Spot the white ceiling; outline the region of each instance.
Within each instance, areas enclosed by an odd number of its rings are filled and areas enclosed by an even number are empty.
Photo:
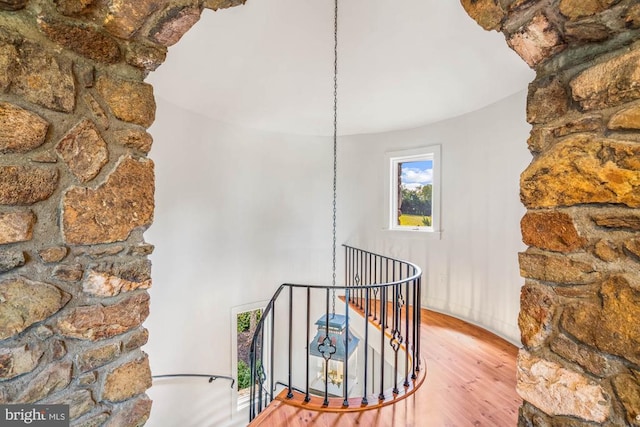
[[[339,55],[338,122],[339,134],[374,133],[420,126],[481,108],[527,87],[535,73],[507,46],[501,33],[485,31],[470,18],[457,0],[342,0],[339,12]],[[169,52],[167,61],[146,79],[155,86],[155,95],[184,108],[217,120],[255,129],[296,134],[331,135],[333,131],[333,0],[248,0],[246,5],[218,11],[205,10],[201,19]]]

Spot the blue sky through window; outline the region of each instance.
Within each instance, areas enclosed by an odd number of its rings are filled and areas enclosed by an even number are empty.
[[[414,190],[427,184],[433,184],[433,160],[422,160],[420,161],[415,161],[403,162],[400,164],[401,172],[401,187],[404,189]]]

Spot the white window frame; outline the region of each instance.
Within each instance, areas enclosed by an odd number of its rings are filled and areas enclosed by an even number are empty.
[[[385,217],[385,229],[396,232],[403,232],[440,237],[441,229],[441,174],[440,170],[441,164],[441,145],[432,145],[418,148],[389,152],[385,153],[386,184],[385,189],[386,212]],[[431,226],[402,226],[398,224],[398,198],[397,191],[399,187],[398,182],[398,168],[401,163],[422,160],[431,160],[433,164],[432,205],[432,222]]]
[[[244,398],[239,398],[237,387],[237,370],[238,361],[237,348],[238,344],[237,335],[237,318],[240,313],[253,311],[259,309],[263,311],[263,313],[269,301],[265,300],[234,307],[231,308],[231,366],[232,377],[236,380],[234,384],[232,395],[232,418],[245,415],[243,411],[249,407],[249,396],[245,396]],[[266,330],[265,330],[265,339],[271,339]]]

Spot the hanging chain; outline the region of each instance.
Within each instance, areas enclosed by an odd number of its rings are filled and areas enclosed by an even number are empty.
[[[338,84],[337,80],[338,62],[338,0],[335,0],[334,5],[334,80],[333,129],[333,203],[332,254],[332,285],[334,288],[332,294],[332,313],[335,317],[335,297],[336,275],[336,235],[337,189],[337,94]]]

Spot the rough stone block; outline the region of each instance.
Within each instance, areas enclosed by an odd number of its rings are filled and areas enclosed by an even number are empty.
[[[608,420],[611,410],[609,397],[603,387],[592,381],[588,377],[569,370],[557,363],[539,358],[524,350],[520,350],[517,362],[517,391],[522,398],[539,408],[547,414],[554,416],[559,415],[573,416],[588,421],[602,423]]]
[[[596,302],[578,302],[570,304],[565,308],[561,321],[562,328],[581,341],[598,349],[603,352],[617,355],[637,364],[640,363],[640,325],[636,320],[640,318],[640,290],[634,289],[623,276],[614,276],[603,283],[599,291],[600,301]]]
[[[126,240],[133,229],[151,224],[153,218],[154,198],[154,182],[153,163],[149,160],[135,160],[131,158],[126,158],[120,162],[114,171],[109,176],[104,184],[94,190],[89,188],[74,187],[67,191],[63,199],[63,231],[65,239],[68,243],[84,245],[116,242]]]
[[[24,8],[29,0],[0,0],[0,10],[16,11]]]
[[[57,188],[59,175],[57,169],[38,166],[0,166],[0,204],[9,205],[30,205],[49,198]]]
[[[148,71],[154,71],[165,61],[167,53],[167,48],[164,46],[153,44],[147,44],[132,42],[129,43],[125,52],[125,59],[127,63],[135,67]]]
[[[58,158],[53,150],[48,150],[50,151],[46,151],[35,153],[30,157],[29,161],[36,163],[43,163],[50,164],[57,163]]]
[[[519,31],[511,35],[507,40],[508,45],[531,67],[534,67],[565,48],[566,46],[558,29],[553,26],[544,14],[538,14],[525,26]]]
[[[238,6],[239,5],[244,5],[246,2],[246,0],[204,0],[204,7],[211,9],[215,11],[221,9]]]
[[[596,282],[600,277],[600,273],[596,272],[592,264],[580,261],[573,260],[569,257],[542,253],[533,253],[528,251],[524,253],[519,253],[520,273],[524,277],[549,282],[553,282],[563,284],[586,284]]]
[[[554,79],[542,85],[537,86],[534,84],[530,85],[527,104],[527,121],[532,124],[545,123],[563,116],[567,112],[569,99],[565,88],[560,81]]]
[[[608,262],[612,262],[620,258],[621,255],[615,243],[605,240],[599,240],[594,247],[594,254],[604,261]]]
[[[22,266],[27,262],[23,251],[0,251],[0,273],[4,273],[12,270],[18,267]]]
[[[608,124],[608,128],[614,130],[640,130],[640,105],[635,105],[635,106],[621,110],[612,116]]]
[[[637,4],[630,7],[627,11],[624,17],[625,22],[628,27],[633,28],[640,28],[640,4]]]
[[[108,421],[104,425],[104,427],[138,427],[144,425],[149,417],[152,405],[152,401],[145,395],[144,395],[118,406]]]
[[[154,245],[145,243],[143,243],[132,247],[128,250],[127,254],[139,257],[145,257],[152,254],[154,250]]]
[[[154,122],[156,105],[153,95],[153,89],[151,85],[141,82],[115,79],[104,76],[100,76],[97,80],[97,88],[100,94],[105,101],[112,112],[117,118],[126,122],[137,124],[148,128]]]
[[[606,10],[613,4],[619,0],[561,0],[559,6],[560,12],[565,16],[571,20],[575,20],[597,14]]]
[[[83,120],[71,129],[60,141],[55,148],[57,152],[80,182],[85,183],[90,181],[98,175],[102,168],[108,161],[109,155],[106,142],[103,139],[93,123],[89,120]]]
[[[567,22],[565,25],[565,32],[564,34],[566,39],[572,42],[581,43],[588,43],[601,42],[606,40],[613,34],[606,25],[600,22],[585,22],[581,21],[579,22]]]
[[[631,238],[633,239],[629,239],[624,242],[624,247],[631,255],[636,261],[640,261],[640,238]]]
[[[61,340],[53,340],[52,344],[51,345],[51,353],[53,360],[58,360],[65,356],[66,356],[67,352],[66,344]]]
[[[507,14],[498,1],[490,0],[461,0],[462,5],[466,11],[480,26],[486,30],[499,30],[501,26],[502,21]],[[218,3],[222,3],[219,0]]]
[[[631,375],[620,375],[613,379],[613,384],[616,392],[626,411],[626,419],[630,426],[636,426],[640,425],[640,383],[637,378]]]
[[[109,119],[101,105],[100,105],[92,94],[86,91],[83,95],[83,99],[86,105],[88,106],[99,126],[106,130],[110,127]]]
[[[529,151],[533,154],[536,155],[547,150],[555,141],[552,137],[552,129],[535,126],[531,131],[527,143]]]
[[[17,211],[15,212],[10,212],[0,213],[0,244],[15,243],[17,242],[28,241],[32,239],[33,227],[37,221],[34,213],[30,211]]]
[[[202,11],[199,7],[185,6],[177,6],[167,10],[151,30],[149,35],[152,40],[167,47],[176,44],[181,38],[199,19]]]
[[[591,132],[599,130],[602,125],[602,117],[599,115],[590,115],[569,121],[563,125],[554,129],[553,130],[553,135],[558,138],[569,135],[574,133]]]
[[[23,345],[18,347],[7,347],[0,349],[0,381],[7,380],[31,372],[37,367],[44,350],[36,345]]]
[[[640,212],[628,211],[624,212],[616,213],[601,213],[592,215],[592,220],[599,226],[614,229],[625,229],[635,231],[640,231]]]
[[[122,352],[129,352],[138,348],[146,344],[148,340],[149,334],[147,329],[143,328],[138,330],[130,332],[122,341]]]
[[[80,339],[94,341],[112,337],[128,331],[140,326],[149,314],[149,295],[145,293],[139,293],[112,305],[108,306],[97,305],[78,307],[67,312],[58,319],[56,326],[57,331],[64,336]]]
[[[90,415],[74,421],[72,425],[74,427],[104,427],[106,422],[109,418],[110,413],[102,412],[96,415]],[[134,427],[139,427],[144,424],[140,424]]]
[[[23,97],[29,101],[52,110],[70,113],[74,110],[76,92],[71,60],[61,56],[55,56],[43,46],[34,43],[24,42],[19,49],[20,56],[17,67],[17,73],[13,76],[10,90],[14,93]]]
[[[35,113],[21,108],[12,104],[0,102],[0,153],[24,153],[34,149],[40,146],[45,142],[47,131],[49,126],[48,122]]]
[[[62,261],[66,257],[68,253],[68,248],[64,246],[55,246],[47,248],[38,250],[38,254],[44,263],[54,263]]]
[[[145,23],[149,16],[161,6],[166,5],[166,0],[139,0],[135,2],[131,2],[126,0],[109,0],[109,11],[104,20],[104,28],[117,37],[125,39],[130,39],[140,28]]]
[[[53,41],[67,49],[71,50],[81,55],[96,61],[108,64],[113,64],[119,62],[121,58],[120,48],[118,42],[112,37],[101,33],[92,27],[88,27],[75,25],[71,25],[61,21],[48,20],[41,17],[38,20],[38,24],[42,32]]]
[[[121,145],[138,150],[144,153],[148,153],[151,149],[153,138],[149,133],[141,129],[125,129],[114,133],[115,138]]]
[[[528,208],[543,208],[592,203],[603,203],[624,204],[631,207],[640,207],[640,145],[636,143],[628,143],[610,139],[604,139],[583,135],[575,135],[564,139],[539,156],[521,175],[521,199]]]
[[[92,246],[77,248],[73,252],[81,255],[85,255],[93,259],[98,259],[111,256],[116,255],[124,251],[125,247],[124,245],[115,244],[117,245],[99,246]]]
[[[78,384],[84,386],[95,384],[97,380],[97,371],[92,371],[94,372],[89,372],[82,374],[78,376]]]
[[[564,334],[560,334],[551,341],[550,346],[555,353],[570,361],[578,364],[591,373],[599,377],[604,378],[616,375],[617,373],[626,371],[625,365],[614,357],[605,355],[578,343]]]
[[[543,212],[527,212],[521,221],[521,229],[524,243],[527,245],[558,252],[571,252],[584,247],[587,241],[584,237],[579,236],[572,219],[568,214],[554,211],[545,211]]]
[[[92,396],[91,392],[88,390],[76,390],[74,391],[70,390],[58,395],[54,398],[49,398],[38,403],[43,404],[53,405],[60,404],[65,404],[69,405],[69,417],[71,421],[89,412],[94,407],[96,403]]]
[[[108,345],[96,348],[93,348],[77,355],[76,360],[76,365],[80,372],[86,372],[102,366],[116,359],[120,354],[120,347],[119,343],[113,343]]]
[[[113,264],[115,263],[110,263],[94,266],[89,270],[86,278],[83,283],[83,291],[93,295],[105,297],[115,296],[123,292],[129,292],[138,289],[147,289],[151,287],[151,263],[147,260],[133,261],[135,262]]]
[[[13,403],[32,403],[40,400],[59,390],[66,388],[71,381],[72,369],[72,363],[69,361],[63,361],[48,365],[39,373],[32,378],[15,398]]]
[[[46,319],[61,309],[68,302],[68,296],[56,287],[45,283],[33,282],[20,278],[15,279],[8,279],[0,283],[0,320],[0,340],[11,337],[23,331],[33,324]]]
[[[144,393],[152,385],[151,372],[147,355],[141,358],[120,366],[107,374],[102,392],[102,399],[113,402],[123,401],[140,394]]]
[[[57,9],[61,14],[69,16],[79,14],[86,11],[88,7],[94,3],[94,0],[56,0],[56,5]]]
[[[52,273],[53,277],[59,280],[70,282],[77,282],[82,279],[84,272],[82,265],[78,264],[69,264],[65,265],[60,265],[55,268]]]
[[[15,72],[19,58],[17,50],[14,46],[0,39],[0,93],[6,91],[11,83],[11,79]]]
[[[573,99],[578,102],[584,110],[591,110],[611,107],[626,102],[632,101],[640,98],[640,87],[637,83],[640,79],[640,48],[630,52],[593,66],[587,69],[574,78],[570,83]]]
[[[543,344],[552,332],[553,327],[552,323],[557,304],[555,295],[552,289],[549,287],[528,283],[521,289],[520,304],[520,311],[518,319],[518,323],[521,333],[521,339],[523,344],[528,348],[534,348]]]

